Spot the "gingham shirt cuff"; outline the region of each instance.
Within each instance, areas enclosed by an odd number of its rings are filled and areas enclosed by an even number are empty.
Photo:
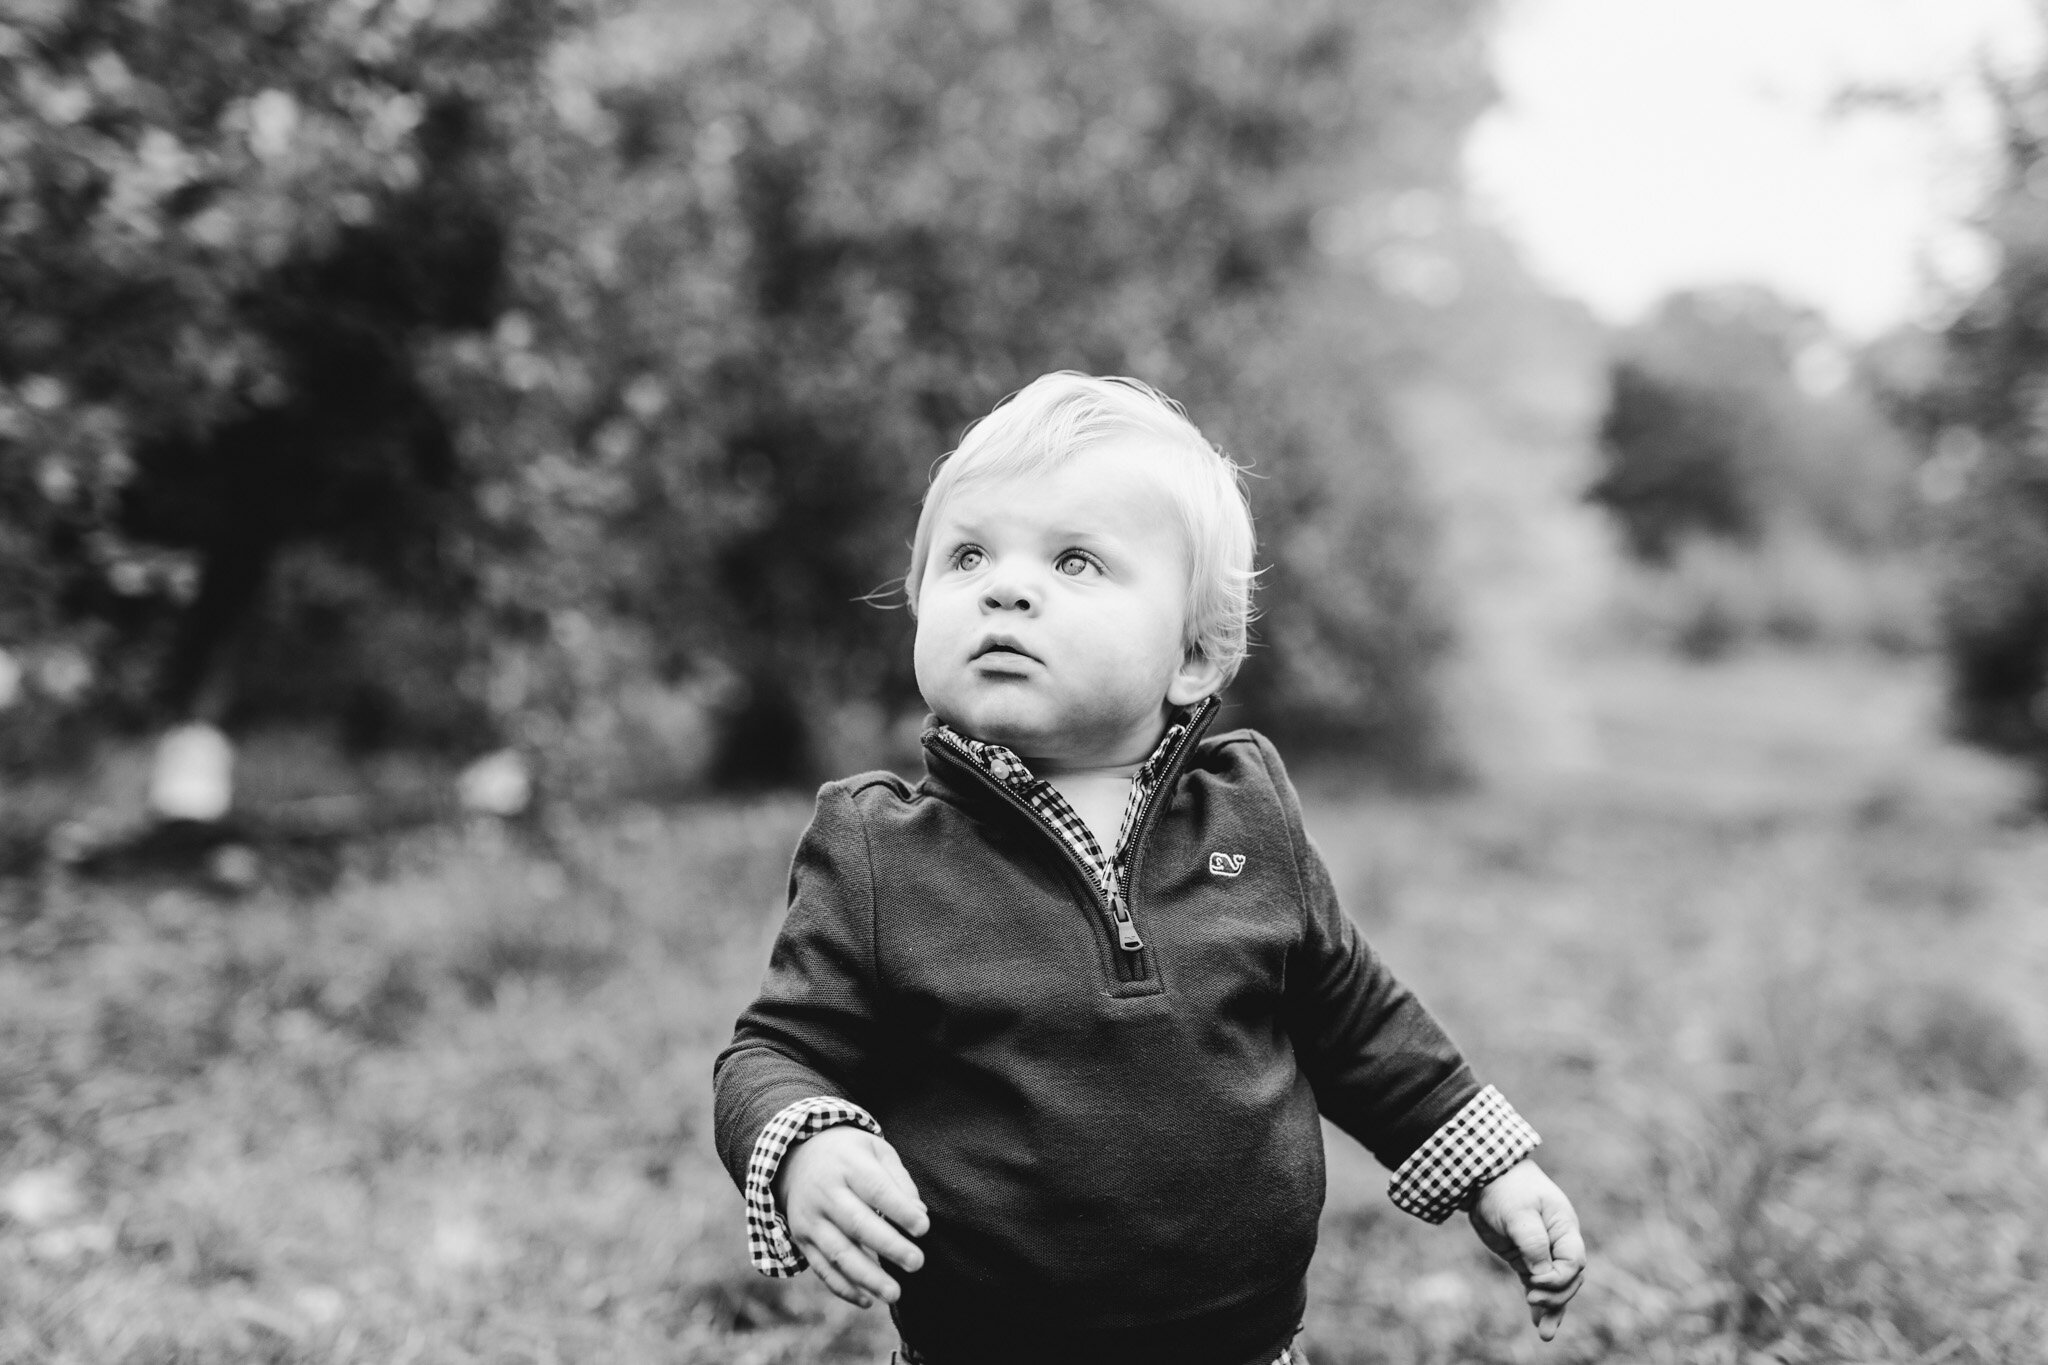
[[[850,1101],[835,1097],[814,1097],[792,1103],[777,1113],[764,1127],[749,1156],[744,1194],[749,1255],[754,1269],[765,1275],[778,1278],[798,1275],[809,1265],[794,1243],[775,1201],[774,1182],[784,1156],[795,1143],[825,1128],[851,1124],[880,1137],[881,1127],[864,1109]]]
[[[1397,1207],[1431,1223],[1440,1223],[1469,1204],[1479,1189],[1529,1155],[1542,1139],[1491,1084],[1474,1097],[1406,1159],[1394,1173],[1389,1186],[1389,1196]]]

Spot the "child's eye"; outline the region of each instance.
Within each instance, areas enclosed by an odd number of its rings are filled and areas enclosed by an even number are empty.
[[[1063,575],[1072,576],[1079,576],[1097,567],[1093,558],[1080,551],[1067,551],[1055,563],[1056,570]]]
[[[981,548],[969,545],[956,549],[951,556],[951,566],[956,569],[970,571],[980,568],[986,557]]]

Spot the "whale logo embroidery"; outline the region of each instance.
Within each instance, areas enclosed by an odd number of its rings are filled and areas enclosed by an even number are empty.
[[[1242,854],[1229,854],[1221,852],[1212,852],[1209,858],[1208,870],[1214,875],[1226,877],[1236,877],[1243,871],[1246,861],[1246,856]]]

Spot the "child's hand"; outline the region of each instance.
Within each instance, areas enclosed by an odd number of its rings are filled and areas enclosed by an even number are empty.
[[[833,1293],[864,1308],[875,1298],[894,1303],[901,1291],[880,1263],[884,1257],[909,1272],[921,1267],[924,1255],[897,1228],[919,1237],[930,1227],[925,1207],[899,1157],[888,1143],[858,1128],[844,1125],[823,1129],[792,1148],[783,1158],[774,1187],[794,1241]]]
[[[1514,1268],[1522,1280],[1533,1323],[1544,1342],[1553,1339],[1568,1303],[1579,1289],[1585,1262],[1585,1250],[1576,1214],[1566,1194],[1531,1160],[1524,1159],[1483,1188],[1468,1215],[1473,1227],[1487,1248]]]

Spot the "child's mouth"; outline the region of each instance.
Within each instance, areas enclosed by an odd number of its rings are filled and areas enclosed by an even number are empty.
[[[1011,659],[1037,662],[1035,657],[1013,643],[1005,641],[991,641],[985,643],[977,649],[972,657],[975,662],[985,659]]]

